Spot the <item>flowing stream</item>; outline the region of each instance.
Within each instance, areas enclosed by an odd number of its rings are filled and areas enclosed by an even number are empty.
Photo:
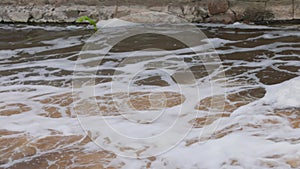
[[[253,169],[270,168],[277,169],[300,168],[300,28],[296,26],[254,26],[236,23],[232,25],[206,24],[196,25],[208,38],[202,42],[213,45],[217,60],[203,61],[197,51],[192,52],[184,45],[157,34],[137,35],[112,47],[101,61],[95,60],[101,52],[85,46],[94,32],[82,26],[54,25],[34,25],[0,24],[0,164],[0,168],[22,169],[95,168],[126,168],[237,169],[242,168]],[[127,32],[126,27],[102,29],[97,42],[104,44],[108,41],[105,37],[113,39]],[[157,135],[161,137],[139,144],[130,142],[123,137],[142,139],[152,137]],[[91,79],[93,88],[82,94],[85,89],[83,84],[89,83]],[[175,35],[181,33],[174,30],[162,30]],[[217,65],[214,70],[208,70],[208,65]],[[81,62],[89,66],[82,68]],[[147,42],[146,46],[138,41]],[[117,131],[119,135],[111,134]],[[142,50],[146,48],[153,50]]]

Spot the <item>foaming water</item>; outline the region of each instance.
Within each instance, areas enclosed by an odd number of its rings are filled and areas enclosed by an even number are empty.
[[[194,47],[198,53],[209,42],[213,45],[221,60],[222,66],[212,71],[205,69],[210,65],[217,65],[219,61],[203,62],[200,55],[192,52],[185,46],[180,44],[176,45],[165,43],[166,39],[153,34],[144,37],[136,35],[132,42],[152,40],[162,49],[140,50],[144,47],[142,43],[124,42],[112,48],[101,62],[97,64],[97,57],[86,57],[85,59],[77,60],[81,54],[97,56],[103,54],[103,50],[87,50],[79,53],[93,32],[80,27],[5,25],[0,25],[0,124],[0,143],[0,168],[109,168],[203,168],[207,169],[230,168],[300,168],[300,139],[299,135],[300,121],[300,77],[300,36],[298,28],[284,28],[238,24],[230,26],[205,24],[198,27],[209,37],[203,40],[203,46]],[[108,147],[118,142],[115,137],[100,137],[104,135],[110,135],[111,131],[102,126],[103,131],[95,135],[82,129],[78,116],[83,117],[88,123],[95,122],[95,128],[103,119],[122,134],[130,137],[143,138],[159,134],[174,124],[174,120],[179,120],[178,126],[191,128],[180,143],[166,152],[154,157],[135,159],[118,156],[117,151],[132,152],[142,157],[147,150],[134,145],[118,146],[116,151],[110,152],[96,145],[91,139],[99,141]],[[92,98],[80,94],[84,89],[72,89],[72,82],[87,83],[88,78],[93,78],[95,86]],[[103,33],[117,39],[127,29],[126,27],[102,29]],[[176,139],[175,133],[186,132],[178,128],[167,139]],[[181,33],[174,30],[165,30],[159,29],[176,35]],[[80,77],[74,76],[74,69],[84,74]],[[106,39],[100,36],[97,42],[105,43]],[[88,69],[78,63],[91,65]],[[193,78],[185,70],[190,69]],[[211,52],[202,52],[202,56]],[[215,87],[212,93],[212,83]]]

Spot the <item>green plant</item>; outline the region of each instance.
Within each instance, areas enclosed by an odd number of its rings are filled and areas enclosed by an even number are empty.
[[[96,21],[87,16],[82,16],[75,21],[77,22],[86,22],[86,21],[93,26],[95,31],[99,30],[98,29],[96,25]]]

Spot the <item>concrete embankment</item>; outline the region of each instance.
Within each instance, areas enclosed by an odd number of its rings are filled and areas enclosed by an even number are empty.
[[[59,23],[66,23],[75,22],[78,17],[85,15],[95,19],[107,19],[125,16],[126,15],[136,13],[153,11],[164,12],[182,17],[191,22],[195,22],[232,23],[237,21],[252,22],[287,21],[294,21],[300,20],[300,0],[142,0],[126,0],[122,1],[102,0],[33,0],[0,0],[0,21],[5,22],[31,22],[44,23],[48,22]]]

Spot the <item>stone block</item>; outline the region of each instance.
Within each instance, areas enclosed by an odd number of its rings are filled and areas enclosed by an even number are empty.
[[[226,0],[213,0],[208,3],[208,7],[209,13],[213,15],[223,13],[227,11],[228,9],[228,1]]]
[[[229,10],[225,13],[220,14],[216,15],[212,15],[214,16],[210,17],[210,21],[214,23],[222,23],[227,24],[235,22],[235,18],[236,20],[234,13],[230,10]]]

